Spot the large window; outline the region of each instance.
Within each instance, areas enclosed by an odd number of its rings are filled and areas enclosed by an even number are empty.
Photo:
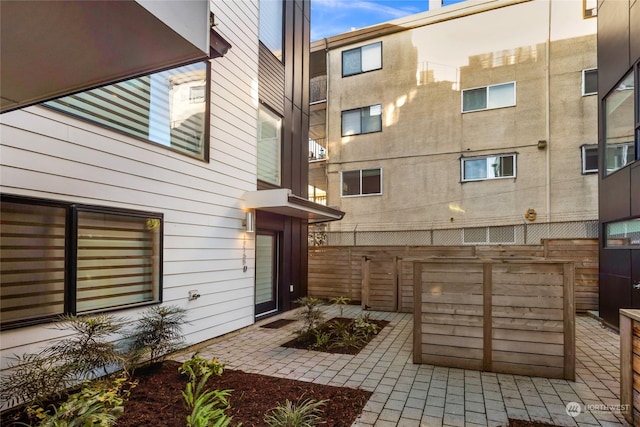
[[[282,118],[281,118],[262,105],[260,105],[258,113],[258,123],[257,172],[259,180],[276,185],[280,185],[281,181],[281,136]]]
[[[381,194],[382,173],[380,168],[373,169],[369,169],[346,171],[341,172],[341,196],[356,196]]]
[[[467,112],[491,109],[514,106],[516,105],[516,95],[515,82],[506,83],[471,89],[462,90],[462,111]]]
[[[283,0],[259,0],[259,39],[281,62],[283,59]]]
[[[582,161],[582,173],[584,174],[597,172],[598,168],[598,149],[597,145],[584,145],[581,147]]]
[[[480,180],[516,177],[516,154],[504,154],[498,155],[467,158],[461,158],[461,169],[462,181],[476,181]]]
[[[342,76],[344,77],[380,69],[382,68],[382,42],[375,43],[353,49],[342,51]]]
[[[43,105],[118,131],[159,144],[200,159],[208,160],[208,134],[207,123],[209,91],[208,63],[204,62],[189,65],[110,85],[50,101]]]
[[[161,298],[162,234],[162,214],[113,209],[7,196],[2,196],[0,203],[1,222],[0,247],[2,254],[0,274],[0,325],[4,328],[33,323],[65,313],[80,314],[159,302]]]
[[[598,72],[596,68],[591,69],[586,69],[582,71],[582,96],[597,94],[598,86]]]
[[[604,99],[604,141],[605,145],[604,156],[604,175],[610,174],[632,162],[636,159],[635,145],[636,119],[634,111],[634,97],[635,79],[633,69],[623,79]]]
[[[640,218],[633,219],[620,221],[605,224],[605,247],[635,247],[640,247]]]
[[[342,136],[347,136],[367,133],[380,132],[382,128],[382,106],[379,104],[341,112],[342,114]]]

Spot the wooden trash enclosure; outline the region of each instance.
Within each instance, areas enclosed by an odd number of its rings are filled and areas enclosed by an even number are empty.
[[[632,425],[640,425],[640,310],[634,309],[622,309],[620,312],[620,384],[620,398],[621,410],[626,420]]]
[[[571,261],[524,259],[439,258],[414,262],[414,292],[417,296],[414,307],[414,362],[505,373],[575,380],[575,312],[573,291],[574,265]]]

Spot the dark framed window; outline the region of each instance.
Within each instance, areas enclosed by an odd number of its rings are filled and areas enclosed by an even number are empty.
[[[639,132],[639,120],[636,116],[634,102],[636,86],[635,70],[631,69],[623,78],[614,89],[603,98],[603,109],[604,143],[603,176],[610,174],[628,165],[636,159],[636,136]]]
[[[516,106],[516,86],[515,82],[505,83],[470,89],[466,89],[462,91],[462,112],[468,112]]]
[[[598,70],[595,68],[589,69],[582,70],[582,96],[597,94],[598,86]]]
[[[582,174],[594,173],[598,171],[598,146],[594,144],[595,145],[585,145],[581,146],[582,172]]]
[[[259,0],[259,39],[281,62],[284,60],[283,53],[284,27],[283,26],[283,0]]]
[[[483,156],[477,157],[461,158],[461,170],[462,182],[505,178],[516,178],[516,154],[511,154],[506,154]]]
[[[632,219],[624,220],[604,224],[605,247],[614,248],[636,248],[640,247],[640,218],[636,218]]]
[[[348,136],[368,133],[379,132],[382,130],[382,106],[378,104],[374,105],[341,112],[342,114],[342,136]]]
[[[146,141],[152,142],[193,157],[207,161],[209,157],[209,91],[210,69],[209,62],[200,62],[125,81],[46,102],[42,105],[73,116]]]
[[[347,171],[341,171],[341,196],[347,196],[377,195],[382,194],[382,170],[379,168],[375,168],[371,169],[367,169]]]
[[[163,214],[117,209],[13,196],[3,195],[0,197],[2,268],[0,272],[0,325],[3,329],[17,327],[51,320],[62,314],[84,314],[125,308],[161,302],[162,278]]]
[[[342,54],[342,76],[345,77],[370,71],[377,70],[382,68],[382,42],[378,42],[356,48],[343,51]]]

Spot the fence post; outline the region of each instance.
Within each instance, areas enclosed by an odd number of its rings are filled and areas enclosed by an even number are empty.
[[[413,292],[414,296],[413,301],[413,363],[418,364],[422,363],[422,307],[422,273],[423,263],[413,261]]]
[[[361,305],[363,310],[366,310],[368,308],[369,298],[369,285],[370,263],[370,259],[365,256],[362,259],[362,274],[361,297]]]
[[[492,350],[492,339],[493,341],[492,331],[492,263],[488,262],[484,262],[483,265],[483,342],[483,371],[492,371],[492,361],[493,357]]]

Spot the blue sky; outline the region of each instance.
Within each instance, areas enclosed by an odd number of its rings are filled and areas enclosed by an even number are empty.
[[[311,0],[311,41],[312,41],[372,25],[396,19],[405,16],[428,10],[428,0]],[[451,4],[462,0],[444,0],[444,5]]]

